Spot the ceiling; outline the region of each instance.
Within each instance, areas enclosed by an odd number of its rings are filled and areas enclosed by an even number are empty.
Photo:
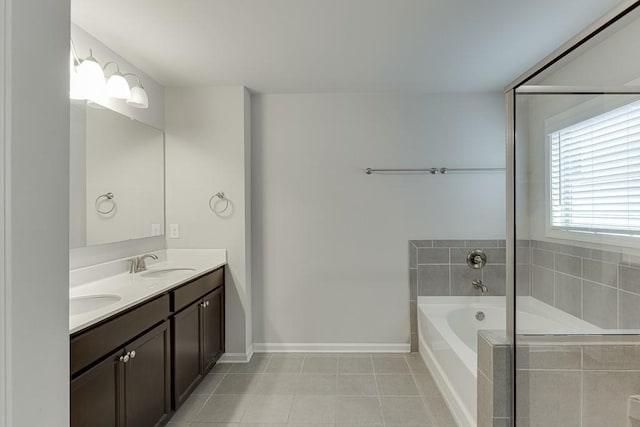
[[[519,75],[620,2],[614,0],[253,0],[72,0],[72,21],[93,35],[165,86],[243,85],[258,93],[406,91],[436,92],[472,92],[500,90]]]

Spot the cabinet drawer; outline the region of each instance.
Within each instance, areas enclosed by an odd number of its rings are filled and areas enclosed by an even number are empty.
[[[177,289],[171,293],[172,297],[172,309],[175,313],[179,311],[195,301],[201,298],[208,293],[220,286],[224,283],[224,267],[220,268]]]
[[[72,337],[70,345],[71,373],[72,375],[109,353],[116,349],[162,320],[169,316],[169,295],[165,295],[135,308],[86,331]]]

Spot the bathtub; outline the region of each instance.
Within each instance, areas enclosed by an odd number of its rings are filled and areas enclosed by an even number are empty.
[[[418,297],[418,308],[419,351],[437,383],[459,426],[468,427],[476,427],[477,391],[477,335],[479,330],[506,330],[506,297],[484,297]],[[531,297],[518,297],[518,332],[534,334],[575,334],[579,333],[592,334],[602,330],[593,325],[559,310]],[[477,311],[482,311],[486,317],[481,321],[475,319]]]

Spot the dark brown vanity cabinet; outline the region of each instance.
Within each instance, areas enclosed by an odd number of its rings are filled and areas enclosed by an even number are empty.
[[[174,390],[173,397],[174,409],[178,408],[196,387],[204,376],[215,364],[224,351],[224,291],[222,270],[218,270],[210,275],[202,278],[200,283],[197,281],[175,291],[174,302],[181,310],[173,316],[172,332],[173,378]],[[185,307],[179,307],[188,300],[185,294],[199,298]]]
[[[224,288],[220,287],[205,297],[203,301],[205,305],[203,312],[203,323],[202,327],[203,343],[203,368],[204,372],[208,372],[215,364],[220,357],[224,352]]]
[[[224,352],[224,269],[216,270],[113,316],[72,335],[70,340],[71,396],[71,427],[154,427],[166,424],[173,412],[189,395]]]
[[[136,333],[142,328],[141,324],[131,324],[123,330],[116,328],[134,320],[142,320],[135,311],[128,312],[110,322],[100,325],[72,339],[71,345],[72,361],[71,400],[71,426],[76,427],[92,426],[107,427],[123,426],[128,427],[151,427],[163,425],[171,413],[170,335],[169,322],[166,318],[168,313],[168,298],[161,298],[137,308],[147,315],[159,314],[159,324],[136,338]],[[73,368],[80,366],[74,360],[74,353],[79,358],[96,347],[111,345],[114,337],[122,334],[129,335],[132,340],[109,354],[105,359],[81,368],[78,372],[73,372]],[[160,314],[163,306],[165,314]],[[154,322],[149,317],[147,322]]]
[[[71,407],[71,427],[87,426],[102,427],[112,427],[121,425],[119,409],[123,404],[119,401],[122,396],[119,390],[122,382],[119,358],[122,352],[118,351],[86,372],[72,380],[70,389]]]
[[[129,360],[124,365],[124,379],[123,383],[124,399],[124,426],[130,427],[155,426],[163,425],[171,413],[171,385],[170,380],[171,374],[169,321],[166,321],[126,347],[126,352],[123,359],[129,354]]]

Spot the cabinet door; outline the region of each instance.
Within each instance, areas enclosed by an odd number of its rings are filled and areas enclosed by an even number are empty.
[[[119,360],[120,352],[111,355],[105,360],[71,381],[70,387],[71,413],[71,427],[116,427],[122,425],[119,417],[120,409],[123,405],[121,390],[123,375],[122,364]]]
[[[183,403],[198,383],[202,377],[201,356],[202,351],[201,334],[201,301],[197,301],[179,313],[174,316],[172,328],[173,382],[173,406],[175,410]]]
[[[203,320],[203,368],[204,372],[208,372],[223,353],[224,351],[224,287],[221,287],[204,297]]]
[[[130,355],[130,359],[124,365],[125,422],[127,427],[151,427],[162,425],[170,415],[170,345],[169,322],[167,320],[126,347],[126,352]]]

